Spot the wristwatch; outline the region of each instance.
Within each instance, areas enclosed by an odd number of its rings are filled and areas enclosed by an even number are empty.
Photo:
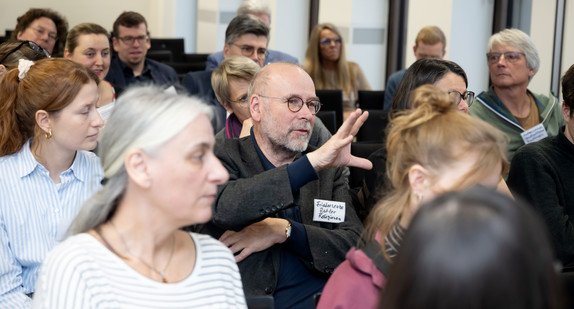
[[[285,229],[285,235],[287,239],[291,236],[292,226],[290,222],[288,220],[288,224]]]

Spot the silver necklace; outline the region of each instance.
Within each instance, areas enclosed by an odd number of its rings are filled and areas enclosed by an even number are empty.
[[[111,225],[119,235],[126,250],[130,255],[134,257],[140,262],[146,266],[151,270],[159,274],[163,283],[167,283],[167,281],[165,277],[165,272],[167,269],[170,263],[174,253],[175,249],[175,235],[173,236],[172,247],[168,260],[164,268],[160,271],[146,262],[144,261],[131,251],[127,244],[127,243],[121,231],[114,224],[111,220],[109,221]]]

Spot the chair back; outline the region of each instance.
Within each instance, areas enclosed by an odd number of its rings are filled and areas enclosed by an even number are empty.
[[[379,149],[383,146],[381,142],[377,143],[363,142],[352,142],[351,145],[351,154],[358,157],[367,159],[372,153]],[[350,174],[349,179],[349,186],[351,189],[361,187],[366,171],[366,170],[360,168],[354,167],[349,167]]]
[[[342,125],[343,121],[343,94],[342,90],[339,89],[335,90],[316,90],[316,94],[319,98],[322,104],[321,111],[335,111],[336,119],[336,127],[337,129]]]
[[[368,110],[369,116],[365,122],[359,130],[356,136],[357,141],[363,142],[367,142],[382,143],[384,136],[384,132],[388,124],[388,112],[381,110]]]
[[[326,111],[320,110],[316,115],[317,117],[321,119],[321,120],[325,126],[330,132],[332,135],[336,133],[337,129],[336,120],[336,115],[335,111],[328,110]]]
[[[163,50],[167,50],[171,51],[172,55],[172,61],[177,62],[184,62],[184,55],[185,51],[184,46],[184,38],[150,38],[150,44],[151,46],[148,52],[151,51]]]
[[[358,100],[359,108],[366,110],[382,110],[384,102],[384,96],[385,90],[358,90]]]
[[[273,296],[268,295],[264,295],[262,296],[250,296],[246,297],[247,308],[250,309],[274,309],[274,300]]]

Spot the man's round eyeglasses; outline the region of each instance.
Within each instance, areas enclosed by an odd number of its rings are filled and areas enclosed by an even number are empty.
[[[524,55],[526,54],[522,52],[511,51],[507,52],[490,52],[486,54],[487,58],[487,61],[491,64],[498,63],[500,59],[501,56],[504,56],[504,59],[510,62],[515,62],[519,60],[520,59],[520,55]]]
[[[14,48],[4,55],[0,61],[0,65],[1,64],[12,54],[19,50],[22,46],[26,45],[31,49],[38,53],[42,53],[47,57],[45,58],[49,58],[51,57],[49,52],[45,49],[39,45],[32,41],[22,41],[19,45]]]
[[[142,44],[149,40],[149,36],[145,35],[146,36],[142,35],[143,36],[131,37],[133,36],[119,37],[117,38],[126,44],[131,45],[137,40],[139,44]]]
[[[251,57],[255,51],[255,47],[248,45],[243,45],[231,44],[238,47],[242,50],[241,51],[242,55],[246,57]],[[260,48],[256,50],[258,58],[263,59],[269,55],[269,52],[264,48]]]
[[[462,100],[463,99],[464,99],[469,107],[470,107],[473,102],[475,96],[474,92],[470,91],[466,91],[462,94],[456,90],[452,90],[447,93],[450,95],[455,99],[458,106]]]
[[[289,110],[293,112],[297,112],[301,110],[304,104],[308,107],[312,115],[316,115],[320,109],[322,105],[318,98],[311,99],[307,101],[303,101],[303,99],[297,96],[292,96],[288,98],[280,97],[268,96],[259,94],[260,97],[276,99],[282,100],[285,104],[286,102]]]

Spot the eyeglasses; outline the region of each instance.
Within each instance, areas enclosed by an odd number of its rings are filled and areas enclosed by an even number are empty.
[[[241,51],[242,55],[246,57],[251,57],[255,51],[255,47],[248,45],[243,45],[231,44],[238,47],[242,50]],[[257,49],[257,57],[261,59],[263,59],[269,55],[269,52],[264,48],[261,48]]]
[[[45,33],[46,35],[47,30],[41,27],[37,28],[30,28],[39,36],[44,36]],[[56,42],[58,39],[57,33],[52,32],[48,32],[48,38],[53,41]]]
[[[320,41],[320,44],[325,45],[331,45],[333,43],[337,44],[341,44],[342,43],[342,39],[338,38],[340,39],[324,39]]]
[[[511,51],[507,52],[503,52],[505,53],[497,52],[491,52],[486,54],[487,58],[487,61],[491,64],[498,63],[500,58],[503,54],[505,60],[509,62],[515,62],[519,60],[520,59],[520,55],[524,55],[525,57],[525,53],[521,52],[518,52]]]
[[[287,103],[289,110],[293,112],[297,112],[301,110],[304,104],[308,107],[312,115],[317,114],[321,107],[321,103],[318,98],[311,99],[305,102],[304,103],[303,99],[297,96],[293,96],[288,98],[269,96],[259,94],[259,96],[263,97],[283,100],[284,103]]]
[[[141,35],[143,36],[131,37],[133,36],[122,37],[118,37],[122,42],[126,44],[131,45],[137,40],[138,43],[141,44],[145,43],[149,38],[149,36],[145,35]]]
[[[447,93],[450,95],[454,98],[455,98],[457,105],[459,105],[463,98],[465,100],[469,107],[472,105],[475,95],[475,93],[471,91],[465,91],[463,95],[459,92],[455,90],[452,90]]]
[[[245,105],[248,101],[248,100],[247,96],[243,96],[237,100],[228,100],[232,103],[236,103],[241,105]]]
[[[32,41],[22,41],[18,46],[14,48],[4,55],[0,61],[0,64],[4,62],[9,56],[19,50],[22,46],[26,45],[31,49],[38,53],[42,53],[47,57],[45,58],[49,58],[51,57],[49,52],[39,45]]]

